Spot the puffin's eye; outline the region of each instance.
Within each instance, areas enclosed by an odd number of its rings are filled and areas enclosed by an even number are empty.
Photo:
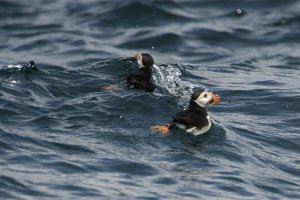
[[[206,98],[207,97],[207,93],[205,93],[204,97]]]

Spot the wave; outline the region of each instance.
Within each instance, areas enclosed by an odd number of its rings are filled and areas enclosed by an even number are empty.
[[[184,43],[182,37],[179,35],[172,33],[167,33],[163,34],[154,36],[142,36],[140,35],[132,38],[131,40],[122,42],[122,43],[117,45],[117,47],[121,48],[132,49],[140,49],[148,47],[148,49],[154,48],[158,48],[162,51],[168,51],[172,52],[173,51]]]
[[[109,27],[133,27],[137,26],[141,27],[150,26],[154,26],[171,23],[175,21],[178,22],[185,22],[193,20],[188,14],[183,12],[179,12],[178,5],[174,3],[172,4],[168,4],[168,8],[164,8],[165,3],[161,2],[160,4],[147,3],[139,1],[132,1],[127,4],[123,4],[115,6],[108,11],[103,12],[102,8],[102,13],[93,15],[93,19],[89,19],[89,23],[94,26]],[[147,13],[147,15],[144,14]]]
[[[299,158],[299,95],[299,77],[300,63],[298,46],[299,40],[299,1],[265,0],[226,1],[222,0],[152,0],[148,1],[120,0],[53,1],[49,0],[1,0],[0,7],[1,28],[0,45],[1,50],[0,67],[0,113],[1,117],[0,138],[1,167],[0,192],[3,198],[19,199],[40,197],[66,199],[85,197],[113,199],[127,198],[132,199],[176,199],[180,198],[203,199],[223,198],[282,199],[299,197]],[[152,124],[169,123],[173,115],[186,107],[193,91],[199,87],[214,91],[221,96],[221,104],[207,108],[213,122],[212,130],[202,137],[191,137],[175,129],[170,136],[155,135],[149,128]],[[154,94],[128,88],[124,82],[124,75],[136,72],[137,64],[124,56],[132,55],[136,51],[152,53],[157,63],[154,67],[153,78],[156,88]],[[39,71],[25,70],[22,65],[31,59],[36,60]],[[118,84],[119,91],[102,91],[102,85]],[[236,11],[241,8],[241,15]]]

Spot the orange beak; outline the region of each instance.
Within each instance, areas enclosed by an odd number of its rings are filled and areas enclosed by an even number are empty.
[[[212,92],[210,93],[212,98],[210,102],[208,103],[211,105],[216,105],[220,103],[220,97],[216,94]]]

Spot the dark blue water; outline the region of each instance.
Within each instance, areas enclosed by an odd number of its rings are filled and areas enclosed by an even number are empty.
[[[300,199],[300,82],[300,2],[295,0],[246,0],[242,1],[204,0],[145,1],[47,0],[0,0],[0,7],[0,74],[0,199]],[[154,124],[167,123],[175,113],[186,107],[193,89],[200,87],[216,91],[221,97],[221,104],[209,107],[208,111],[213,121],[212,129],[204,136],[194,137],[175,129],[168,137],[153,133],[149,127]],[[154,94],[128,88],[122,81],[125,74],[136,71],[137,65],[121,58],[131,56],[138,51],[152,54],[157,65],[153,79],[157,88]],[[30,60],[34,60],[40,71],[18,69],[14,64],[26,63]],[[103,91],[100,87],[116,83],[119,89],[115,91]]]

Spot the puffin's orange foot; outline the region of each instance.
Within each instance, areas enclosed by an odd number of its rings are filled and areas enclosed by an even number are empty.
[[[107,85],[109,86],[105,86],[101,87],[101,89],[106,91],[117,90],[117,86],[115,85]]]
[[[163,135],[168,135],[170,130],[170,126],[172,125],[168,124],[165,124],[163,125],[155,125],[150,127],[152,131],[158,132]]]

